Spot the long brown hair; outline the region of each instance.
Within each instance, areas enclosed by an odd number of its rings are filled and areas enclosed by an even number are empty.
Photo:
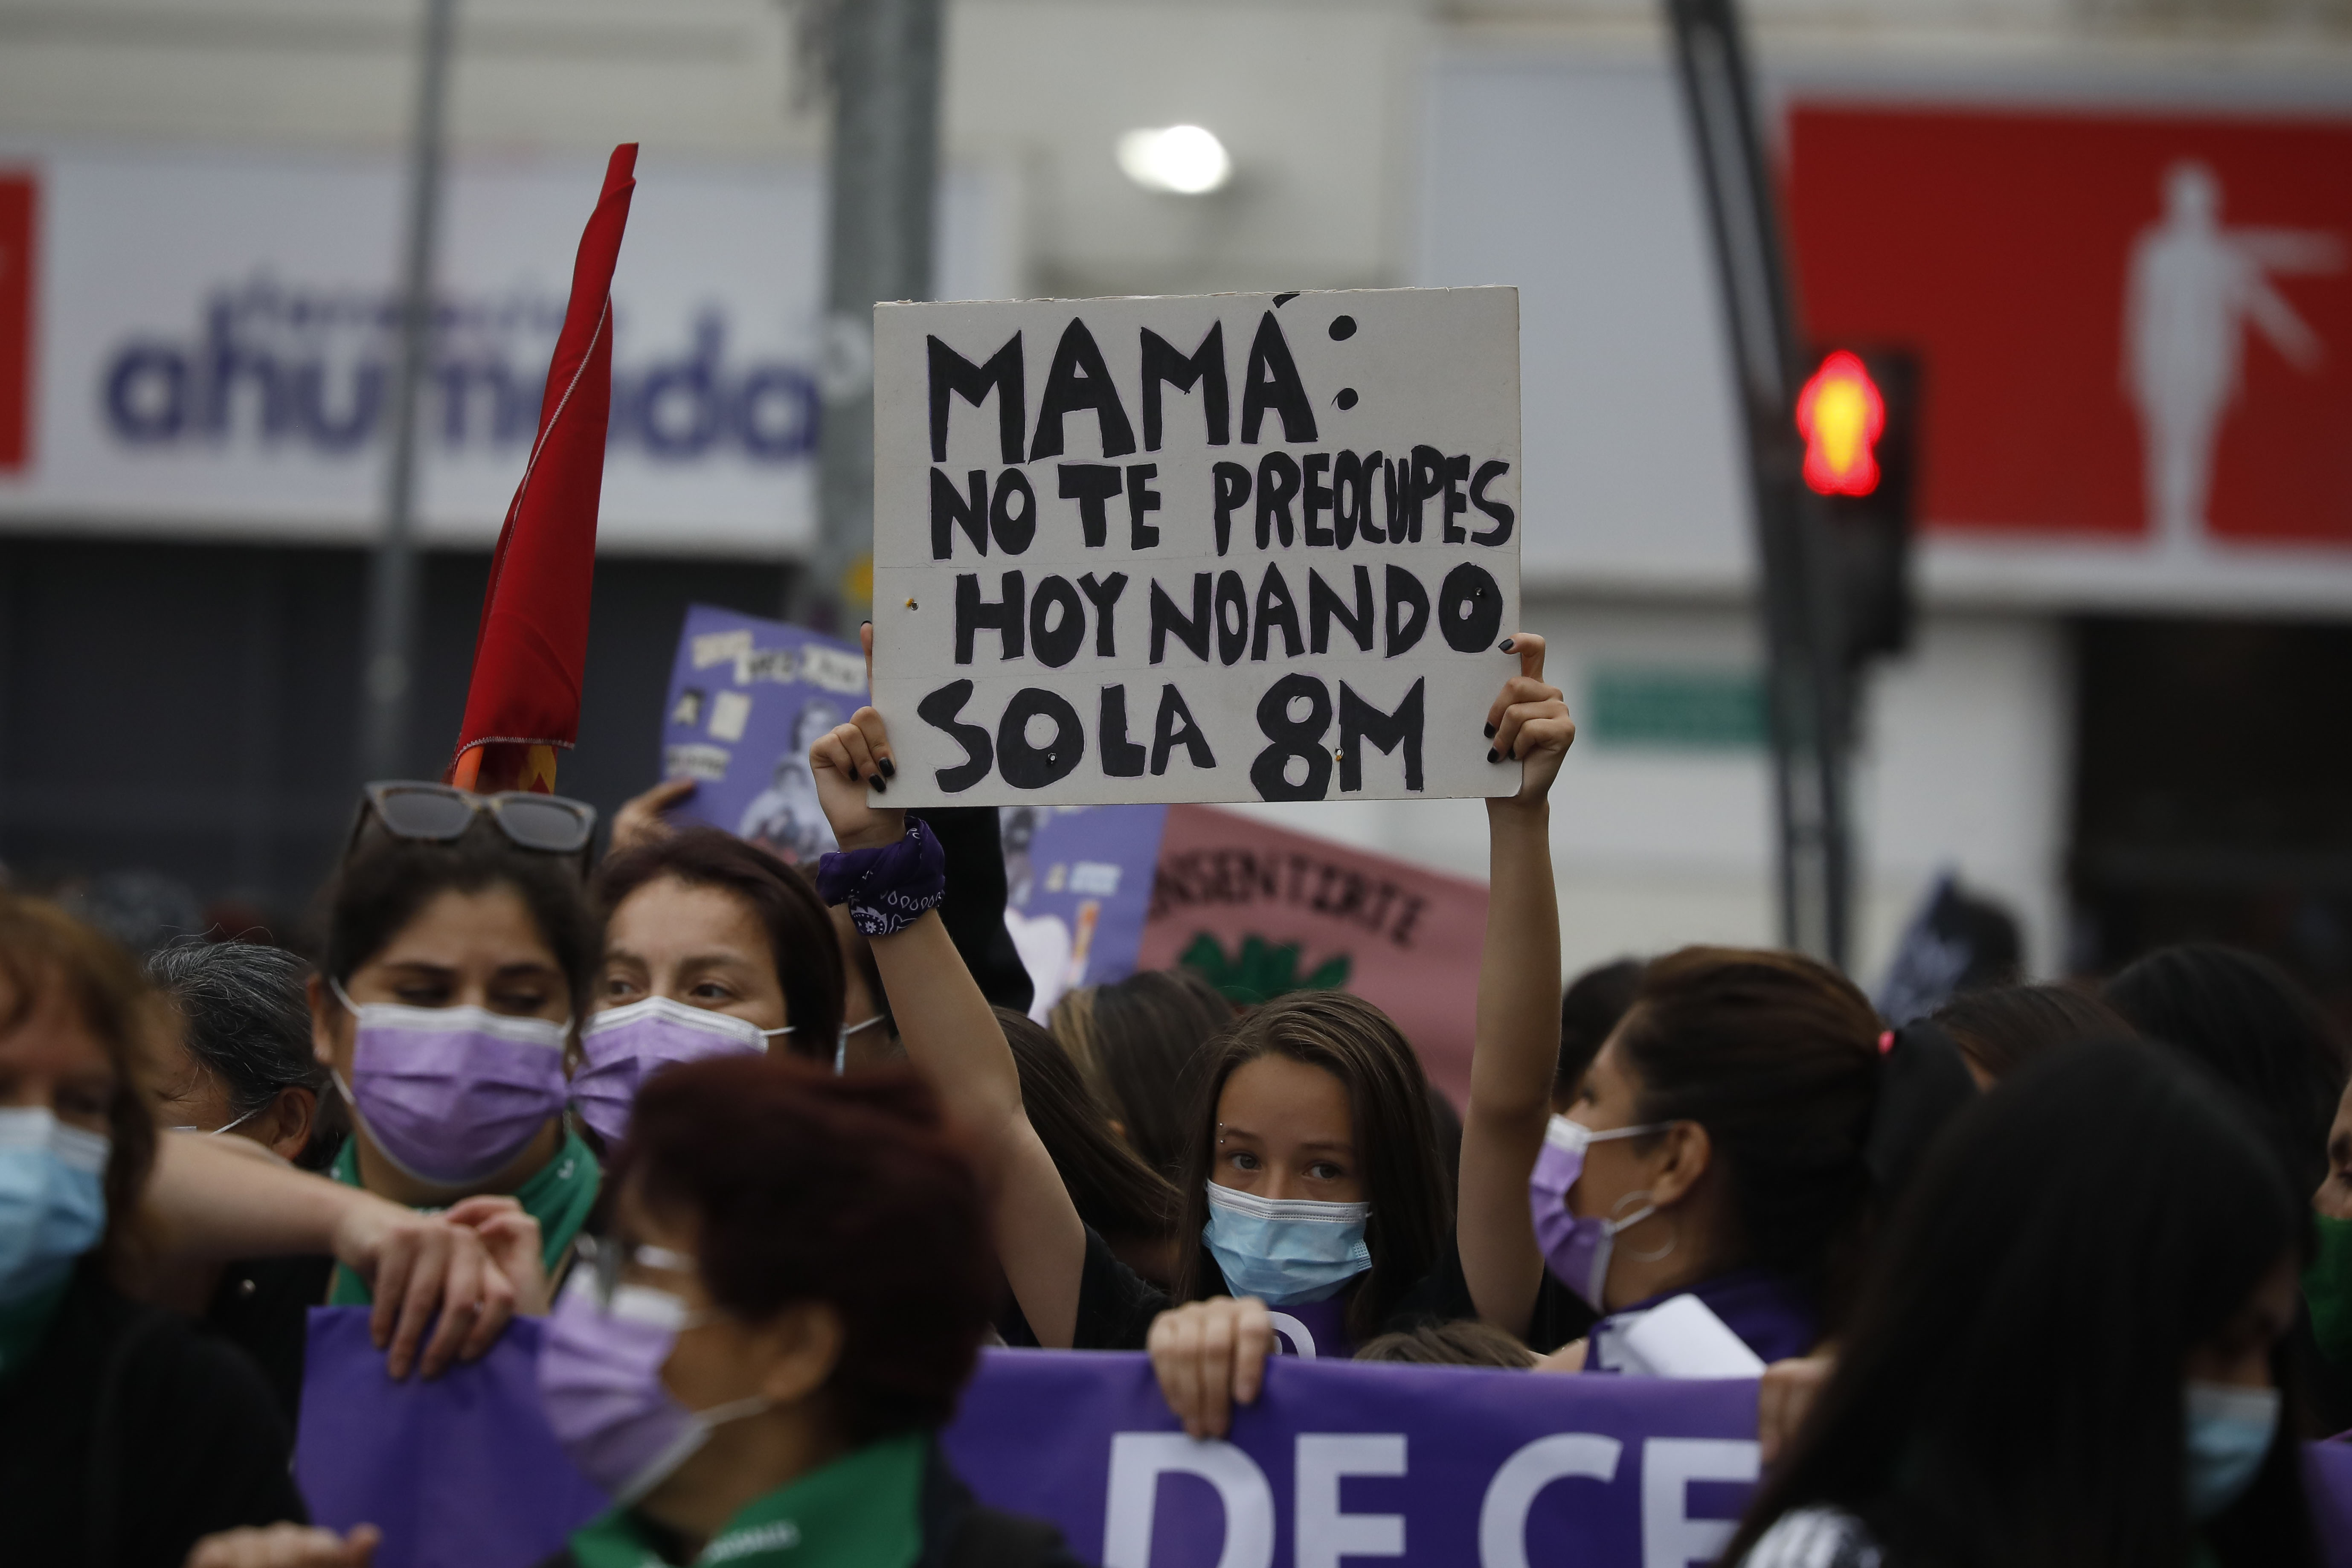
[[[1024,1015],[1001,1006],[992,1010],[1015,1058],[1024,1110],[1053,1161],[1083,1222],[1110,1240],[1132,1238],[1163,1243],[1171,1237],[1181,1205],[1173,1184],[1149,1166],[1114,1131],[1105,1110],[1090,1092],[1078,1069],[1050,1033]]]
[[[53,988],[62,988],[65,1002],[104,1051],[115,1073],[115,1085],[108,1113],[110,1152],[103,1183],[109,1220],[101,1250],[118,1269],[128,1262],[139,1203],[153,1163],[157,1139],[151,1091],[160,1032],[171,1026],[169,1011],[149,986],[138,965],[112,941],[43,900],[0,892],[0,1037],[24,1026]]]
[[[1237,1068],[1262,1057],[1277,1055],[1329,1071],[1348,1090],[1358,1161],[1370,1213],[1366,1239],[1373,1259],[1369,1277],[1354,1294],[1346,1317],[1350,1336],[1360,1342],[1371,1339],[1402,1297],[1437,1264],[1446,1232],[1451,1196],[1436,1145],[1426,1077],[1410,1045],[1381,1008],[1359,997],[1339,992],[1298,992],[1244,1014],[1210,1047],[1184,1169],[1177,1296],[1192,1300],[1224,1293],[1226,1282],[1201,1240],[1208,1217],[1206,1189],[1213,1170],[1220,1102],[1224,1084]]]
[[[1132,1145],[1146,1163],[1172,1181],[1183,1169],[1194,1083],[1209,1043],[1233,1022],[1234,1007],[1194,970],[1139,971],[1117,983],[1071,990],[1054,1005],[1046,1023],[1098,1100],[1120,1121]]]
[[[2089,1040],[2121,1037],[2132,1034],[2132,1026],[2112,1006],[2089,993],[2066,984],[2051,983],[1997,986],[1963,991],[1932,1015],[1932,1021],[1945,1029],[1969,1065],[1991,1081],[2004,1079],[2030,1059],[2055,1048]]]
[[[1882,1024],[1867,999],[1844,977],[1802,954],[1766,950],[1691,946],[1648,963],[1631,1009],[1612,1039],[1637,1086],[1637,1122],[1696,1121],[1705,1128],[1727,1177],[1733,1234],[1722,1239],[1734,1264],[1771,1268],[1819,1290],[1859,1225],[1870,1186],[1864,1153],[1877,1089]]]

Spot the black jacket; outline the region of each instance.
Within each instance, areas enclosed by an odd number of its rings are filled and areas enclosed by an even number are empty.
[[[326,1301],[329,1280],[336,1263],[328,1256],[253,1259],[226,1265],[201,1321],[216,1335],[249,1356],[268,1383],[290,1431],[298,1426],[307,1346],[308,1310]]]
[[[97,1263],[85,1259],[39,1351],[0,1387],[0,1560],[46,1568],[179,1568],[195,1541],[215,1531],[308,1518],[289,1473],[291,1435],[263,1377],[240,1352],[209,1338],[176,1314],[131,1302],[106,1282]]]
[[[1084,1568],[1083,1563],[1069,1552],[1057,1528],[1047,1522],[981,1506],[934,1444],[927,1462],[919,1506],[922,1546],[915,1568]],[[643,1536],[658,1545],[666,1561],[680,1564],[691,1560],[682,1542],[672,1542],[662,1527],[640,1516],[636,1524]],[[538,1568],[580,1568],[569,1546],[540,1564]]]

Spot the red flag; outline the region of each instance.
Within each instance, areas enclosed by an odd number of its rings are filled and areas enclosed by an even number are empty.
[[[468,788],[553,790],[555,748],[571,748],[576,738],[588,630],[597,521],[611,395],[612,342],[610,285],[630,205],[636,143],[616,146],[609,163],[602,193],[579,245],[568,310],[550,365],[536,439],[494,552],[478,636],[471,685],[449,780]]]

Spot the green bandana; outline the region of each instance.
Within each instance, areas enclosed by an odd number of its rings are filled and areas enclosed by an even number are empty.
[[[2352,1364],[2352,1221],[2315,1214],[2317,1242],[2317,1253],[2303,1276],[2302,1285],[2316,1342],[2326,1360],[2338,1365]]]
[[[602,1175],[593,1152],[577,1132],[566,1127],[564,1141],[547,1163],[511,1195],[541,1224],[544,1263],[551,1280],[554,1279],[597,1198]],[[371,1305],[373,1299],[365,1282],[340,1265],[334,1271],[328,1305]],[[346,1140],[331,1168],[332,1178],[348,1185],[362,1186],[357,1156],[357,1133]]]
[[[0,1382],[12,1377],[39,1349],[72,1282],[72,1272],[68,1269],[54,1283],[20,1300],[0,1307]]]
[[[877,1442],[757,1500],[735,1515],[692,1562],[739,1568],[910,1568],[922,1547],[919,1505],[929,1444],[928,1434],[915,1433]],[[572,1533],[569,1543],[579,1568],[661,1568],[666,1561],[650,1542],[651,1532],[630,1510],[615,1509]]]

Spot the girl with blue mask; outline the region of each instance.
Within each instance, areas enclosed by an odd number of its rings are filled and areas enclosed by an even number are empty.
[[[330,1171],[334,1179],[415,1208],[451,1209],[476,1194],[510,1195],[539,1226],[541,1266],[551,1273],[561,1266],[595,1201],[600,1178],[593,1151],[567,1123],[569,1059],[575,1023],[584,1014],[598,957],[597,930],[572,858],[525,848],[479,816],[453,840],[364,836],[336,883],[322,969],[309,989],[315,1052],[349,1107],[354,1131]],[[330,1292],[330,1304],[365,1304],[372,1295],[355,1274],[339,1269]]]
[[[1914,1181],[1872,1261],[1833,1370],[1780,1465],[1769,1473],[1724,1561],[1760,1568],[1845,1560],[1958,1568],[2164,1563],[2200,1568],[2301,1568],[2319,1562],[2303,1488],[2304,1395],[2286,1342],[2309,1240],[2304,1200],[2285,1169],[2215,1079],[2148,1044],[2127,1039],[2065,1047],[2021,1068],[1955,1119]]]
[[[1409,1042],[1378,1008],[1343,993],[1297,993],[1255,1009],[1208,1047],[1180,1186],[1184,1204],[1175,1300],[1143,1282],[1083,1223],[1023,1107],[1017,1071],[976,984],[958,959],[936,912],[936,854],[887,802],[894,763],[881,716],[865,708],[813,749],[814,776],[841,850],[820,872],[820,892],[846,904],[870,942],[901,1037],[974,1142],[992,1193],[998,1254],[1029,1330],[1048,1348],[1150,1349],[1172,1406],[1195,1436],[1223,1433],[1234,1401],[1253,1399],[1269,1351],[1341,1354],[1419,1307],[1412,1299],[1447,1268],[1450,1193],[1436,1146],[1429,1088]],[[1494,819],[1497,861],[1541,843],[1542,803],[1574,732],[1558,689],[1543,683],[1540,638],[1507,638],[1493,658],[1501,691],[1477,737],[1509,808]],[[1491,952],[1480,990],[1480,1030],[1552,1016],[1558,1005],[1558,932],[1548,914],[1537,932]]]

